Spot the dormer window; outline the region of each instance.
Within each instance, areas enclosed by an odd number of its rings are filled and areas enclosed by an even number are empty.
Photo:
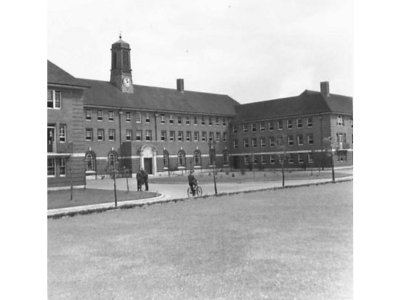
[[[47,108],[57,109],[61,109],[61,91],[51,90],[49,88],[48,93],[48,97]]]

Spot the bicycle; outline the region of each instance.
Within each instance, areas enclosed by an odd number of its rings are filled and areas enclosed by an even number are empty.
[[[194,190],[195,192],[193,196],[190,186],[187,190],[187,194],[189,198],[192,197],[198,196],[202,196],[202,189],[199,185],[198,187],[198,183],[194,186]]]

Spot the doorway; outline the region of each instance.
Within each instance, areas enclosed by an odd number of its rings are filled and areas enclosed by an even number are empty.
[[[152,158],[146,158],[145,156],[144,161],[144,168],[147,174],[153,174],[152,169],[153,171],[152,164]]]

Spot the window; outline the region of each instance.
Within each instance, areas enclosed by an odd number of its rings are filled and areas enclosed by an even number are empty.
[[[98,110],[97,113],[97,120],[99,121],[103,121],[103,111],[102,110]]]
[[[255,155],[253,155],[252,160],[253,165],[257,165],[258,163],[257,156]]]
[[[298,163],[304,163],[303,154],[298,154]]]
[[[175,141],[175,131],[170,131],[170,135],[169,140],[171,141]]]
[[[313,145],[314,144],[313,135],[314,134],[309,134],[307,135],[308,143],[309,145]]]
[[[284,144],[284,141],[282,136],[278,136],[277,140],[277,144],[280,146]]]
[[[265,155],[261,155],[260,158],[261,163],[262,165],[266,164],[266,159]]]
[[[204,126],[205,124],[205,117],[201,117],[201,125]]]
[[[161,141],[166,141],[167,139],[167,131],[163,130],[161,132]]]
[[[177,157],[178,159],[178,167],[184,167],[186,164],[185,152],[182,150],[181,149],[178,153]]]
[[[258,139],[254,138],[252,140],[252,147],[255,148],[257,147],[257,140]]]
[[[169,167],[169,154],[167,150],[164,150],[163,153],[163,165],[164,169],[168,169]]]
[[[136,123],[141,123],[141,112],[137,112],[136,115]]]
[[[60,124],[59,131],[59,139],[60,143],[65,143],[66,141],[66,136],[67,128],[66,124]]]
[[[353,128],[353,119],[351,117],[350,122],[351,128]]]
[[[166,115],[162,114],[160,116],[160,122],[161,124],[165,124],[165,116]]]
[[[85,110],[85,115],[86,121],[91,121],[91,110]]]
[[[265,131],[265,122],[261,122],[260,125],[260,129],[261,133],[263,131]]]
[[[227,140],[227,133],[225,132],[224,131],[222,135],[223,141],[224,142],[228,141]]]
[[[233,141],[233,148],[238,148],[238,141],[239,140],[235,139]]]
[[[61,92],[59,91],[52,90],[48,90],[48,98],[47,107],[50,108],[57,109],[61,109]]]
[[[48,164],[47,169],[48,167],[47,174],[49,176],[55,176],[55,159],[53,158],[48,158]]]
[[[221,133],[220,132],[216,132],[216,142],[220,142],[221,138]]]
[[[222,125],[225,126],[226,126],[226,119],[224,116],[222,120]]]
[[[209,132],[209,141],[213,141],[214,139],[214,133],[213,132]]]
[[[213,125],[212,118],[213,117],[209,117],[209,126],[212,126]]]
[[[249,156],[245,155],[247,156],[244,156],[244,163],[246,166],[249,165]]]
[[[131,122],[131,113],[130,112],[126,112],[126,122],[129,122],[127,123]]]
[[[182,141],[183,139],[183,131],[178,131],[178,135],[177,139],[178,141]]]
[[[189,141],[190,143],[191,139],[191,131],[187,131],[186,134],[186,141]]]
[[[274,137],[269,137],[269,145],[270,147],[274,147],[275,146],[275,142]]]
[[[174,117],[175,116],[171,115],[169,117],[169,124],[174,124]]]
[[[196,131],[194,133],[194,142],[198,142],[199,140],[199,133],[200,132]]]
[[[308,117],[307,120],[307,125],[308,127],[312,127],[313,125],[313,121],[312,117]]]
[[[244,134],[245,133],[249,131],[248,130],[247,124],[243,124],[242,126],[242,130]]]
[[[338,144],[339,149],[343,149],[343,147],[346,142],[346,134],[344,133],[337,133],[336,136],[337,146]]]
[[[146,119],[145,120],[146,124],[149,124],[150,122],[150,114],[148,113],[146,113]]]
[[[104,141],[104,129],[97,129],[97,140],[100,141]]]
[[[249,142],[247,138],[243,139],[243,146],[244,148],[248,148],[249,146]]]
[[[126,139],[127,141],[131,141],[132,139],[132,130],[127,129],[126,132]]]
[[[229,154],[227,149],[223,150],[223,165],[229,165]]]
[[[145,135],[146,133],[146,141],[151,141],[152,139],[152,131],[150,130],[146,130]]]
[[[207,132],[204,132],[203,130],[202,135],[202,142],[206,142],[207,140]]]
[[[312,164],[314,161],[313,162],[313,157],[312,153],[308,153],[308,163]]]
[[[216,160],[216,156],[215,153],[216,155],[215,149],[210,149],[209,156],[209,165],[215,165]]]
[[[86,172],[95,172],[95,156],[94,152],[88,152],[86,155],[85,161],[86,163]]]
[[[256,132],[256,125],[257,124],[253,123],[251,125],[251,130],[252,132]]]
[[[193,120],[194,125],[198,125],[198,119],[196,115],[195,117],[194,115]]]
[[[114,151],[113,151],[108,154],[108,164],[109,170],[115,170],[117,166],[117,162],[118,158],[117,153]]]
[[[194,165],[197,166],[201,166],[201,152],[198,150],[197,149],[194,153]]]
[[[292,120],[287,120],[287,129],[292,129],[293,128],[293,124]]]
[[[108,114],[108,120],[109,122],[113,122],[114,120],[114,111],[109,111]]]
[[[186,125],[190,125],[190,116],[186,116]]]
[[[302,119],[297,119],[297,128],[302,128],[303,124],[302,126]]]
[[[266,147],[266,141],[265,137],[261,137],[263,138],[260,138],[260,143],[261,147]]]
[[[282,130],[283,128],[283,121],[282,120],[278,120],[277,124],[278,126],[278,130]]]
[[[182,118],[183,117],[179,116],[177,118],[177,124],[180,125],[182,124]]]
[[[233,133],[237,133],[237,126],[235,125],[232,126],[232,131]]]
[[[269,126],[269,130],[274,130],[274,122],[270,121],[269,123],[268,121]]]
[[[344,121],[342,116],[340,115],[338,115],[337,118],[337,125],[340,126],[344,126]]]
[[[299,146],[302,146],[303,144],[303,135],[298,135],[297,138],[297,142]]]
[[[275,164],[275,156],[274,155],[270,155],[269,159],[270,157],[270,164]]]
[[[142,141],[142,130],[137,130],[136,133],[136,141]]]
[[[115,141],[115,129],[109,129],[108,131],[108,135],[109,141]]]
[[[93,129],[86,129],[86,141],[92,141],[93,139]]]
[[[215,123],[217,127],[218,125],[219,127],[219,117],[216,117]]]
[[[289,164],[293,164],[294,162],[294,155],[293,154],[289,154],[288,162]]]
[[[66,162],[65,158],[60,158],[60,176],[66,176]]]
[[[287,140],[289,146],[293,146],[294,142],[294,140],[292,135],[288,135]]]

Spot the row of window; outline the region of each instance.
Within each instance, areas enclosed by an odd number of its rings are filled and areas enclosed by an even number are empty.
[[[266,138],[262,136],[259,140],[260,144],[259,144],[258,145],[258,140],[259,139],[255,138],[250,139],[246,138],[243,139],[243,147],[249,149],[250,145],[249,141],[251,141],[251,146],[252,148],[256,148],[260,145],[260,147],[266,147]],[[269,147],[274,147],[277,145],[284,145],[284,138],[279,136],[276,140],[276,138],[272,136],[273,137],[268,137],[268,143]],[[293,146],[294,144],[294,139],[293,135],[288,135],[286,139],[288,147],[289,146]],[[314,143],[314,138],[313,134],[307,134],[307,141],[308,145],[313,145]],[[303,135],[297,135],[297,145],[300,146],[304,145],[304,140]],[[234,139],[233,142],[233,148],[238,148],[238,139]]]
[[[222,141],[225,142],[227,141],[227,136],[226,132],[201,132],[201,137],[199,131],[193,132],[193,140],[191,131],[178,131],[176,136],[174,131],[169,131],[169,134],[166,130],[162,130],[160,138],[161,141],[190,141],[199,142],[214,141],[214,133],[215,135],[215,141],[218,142]],[[152,130],[136,130],[136,134],[135,141],[153,141],[153,134]],[[86,128],[86,141],[94,141],[94,130],[91,128]],[[108,141],[116,141],[116,129],[108,129]],[[97,131],[97,141],[105,141],[105,130],[100,128]],[[125,137],[126,141],[133,141],[133,130],[127,129],[125,132]],[[143,138],[143,131],[145,135]]]
[[[47,171],[47,175],[49,176],[53,176],[53,177],[57,175],[60,176],[66,176],[66,171],[67,173],[66,166],[66,159],[64,158],[48,158]]]
[[[224,117],[211,117],[183,116],[175,116],[171,113],[168,118],[168,123],[173,124],[184,125],[182,124],[191,125],[207,125],[211,126],[213,125],[220,126],[218,125],[226,126],[228,120]],[[96,117],[97,121],[103,121],[107,119],[109,122],[113,122],[115,118],[115,112],[111,110],[107,111],[107,115],[105,118],[103,110],[96,110]],[[86,121],[92,121],[92,110],[86,108],[85,113],[85,117]],[[144,113],[143,118],[146,124],[150,124],[151,120],[151,113]],[[129,124],[132,120],[132,116],[131,112],[124,112],[125,117],[125,121]],[[136,112],[136,117],[135,119],[136,123],[142,123],[142,112]],[[160,123],[163,124],[167,123],[165,114],[160,114]]]
[[[261,132],[266,131],[266,123],[268,127],[268,130],[272,131],[276,129],[280,130],[284,130],[284,120],[279,120],[277,121],[272,121],[256,123],[246,124],[241,125],[243,133],[252,132],[257,132],[257,128]],[[295,120],[296,126],[299,130],[305,126],[308,128],[313,128],[313,117],[309,117],[305,119],[305,123],[303,118],[298,118]],[[339,126],[343,126],[345,125],[343,116],[339,115],[338,114],[336,124]],[[294,124],[294,120],[290,119],[286,121],[286,129],[293,129]],[[238,131],[239,125],[232,125],[232,133],[237,133]],[[353,127],[353,121],[351,118],[350,121],[351,127]]]
[[[259,163],[258,160],[259,158],[261,164],[264,165],[267,163],[267,157],[269,157],[269,164],[273,165],[273,164],[277,163],[282,164],[284,159],[282,156],[277,155],[273,154],[274,155],[268,155],[252,156],[252,161],[251,159],[250,161],[251,156],[246,155],[245,157],[244,155],[244,163],[245,165],[249,165],[251,161],[253,165],[257,165]],[[311,164],[314,162],[312,153],[301,153],[297,154],[297,162],[302,165],[305,161],[304,160],[304,156],[307,155],[307,162]],[[294,164],[295,160],[295,154],[290,154],[287,158],[288,163],[290,164]]]

